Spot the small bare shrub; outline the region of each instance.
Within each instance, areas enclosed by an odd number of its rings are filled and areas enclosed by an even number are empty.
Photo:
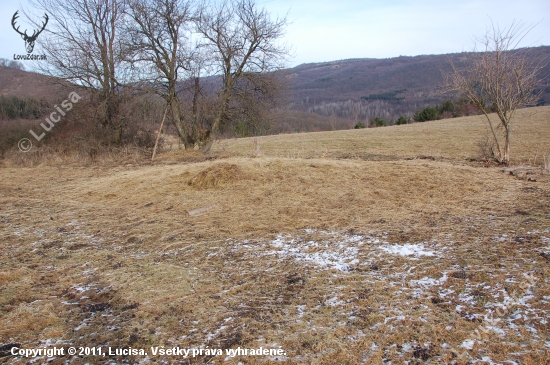
[[[493,140],[489,138],[488,134],[485,134],[483,138],[477,143],[479,154],[479,158],[486,162],[495,159],[495,145]]]
[[[29,138],[29,130],[32,125],[31,121],[21,120],[6,120],[4,121],[0,121],[0,159],[4,159],[7,151],[13,148],[17,149],[17,145],[19,141],[23,138]]]

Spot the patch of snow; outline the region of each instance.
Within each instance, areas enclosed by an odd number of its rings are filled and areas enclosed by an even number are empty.
[[[491,358],[487,356],[484,356],[480,359],[482,360],[477,359],[473,360],[472,364],[477,364],[475,363],[481,362],[485,365],[485,364],[490,365],[496,365],[500,364],[498,363],[493,362]],[[517,362],[513,362],[514,365]]]
[[[471,305],[475,305],[475,298],[474,296],[469,294],[470,293],[460,293],[458,297],[458,300],[464,303],[470,304]]]
[[[403,256],[435,256],[436,252],[426,249],[422,243],[416,244],[411,244],[407,243],[403,245],[396,244],[392,245],[380,246],[379,248],[384,251],[391,254],[395,254]]]
[[[398,315],[400,316],[394,316],[385,318],[384,323],[385,324],[390,321],[394,319],[398,321],[402,321],[406,319],[407,318],[403,315]]]
[[[85,322],[87,321],[83,321],[80,325],[74,328],[74,331],[78,331],[84,327],[86,327],[89,325]]]
[[[414,346],[409,343],[406,343],[402,345],[402,350],[406,352],[408,352],[412,350]]]
[[[506,332],[500,328],[495,326],[486,326],[484,327],[488,330],[490,330],[496,333],[501,337],[502,337],[506,336]]]
[[[267,251],[265,255],[276,255],[282,258],[286,258],[290,257],[302,262],[310,263],[323,269],[335,269],[342,272],[349,272],[352,266],[357,264],[361,261],[357,257],[359,250],[354,246],[360,244],[360,236],[354,236],[340,235],[331,240],[326,240],[319,242],[310,240],[306,242],[302,240],[293,238],[289,235],[278,235],[274,240],[270,241],[270,246],[278,249],[276,250]]]
[[[208,342],[216,338],[217,335],[226,328],[228,327],[224,325],[223,324],[220,328],[213,333],[211,333],[207,334],[206,338],[206,342]]]
[[[411,286],[429,287],[431,286],[442,285],[447,279],[447,274],[445,271],[440,279],[436,279],[428,277],[424,277],[418,280],[411,280],[410,283]]]
[[[423,293],[423,289],[443,284],[447,279],[447,276],[445,272],[442,277],[440,279],[436,279],[428,277],[424,277],[418,280],[411,280],[408,284],[412,287],[419,287],[413,290],[413,297],[415,298],[419,298]]]
[[[336,306],[340,306],[345,304],[346,303],[342,301],[338,301],[338,297],[337,296],[333,296],[335,297],[329,299],[326,301],[325,302],[326,305],[334,307]]]
[[[455,291],[450,289],[442,289],[438,290],[438,293],[441,298],[444,298],[449,295],[453,293],[455,293]]]
[[[98,284],[96,283],[92,283],[85,286],[73,286],[74,289],[81,293],[87,291],[91,289]]]
[[[472,350],[474,346],[476,341],[474,340],[465,340],[459,347],[465,348],[469,350]]]

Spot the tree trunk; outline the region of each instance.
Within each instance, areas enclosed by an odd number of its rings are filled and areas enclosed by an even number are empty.
[[[198,103],[200,91],[200,78],[195,76],[194,83],[194,91],[192,105],[192,130],[191,137],[192,135],[193,144],[200,141],[201,136],[200,135],[201,130],[199,114]]]
[[[222,119],[226,112],[230,99],[230,95],[226,88],[219,107],[218,112],[214,121],[212,125],[211,129],[204,139],[201,144],[200,151],[204,153],[208,152],[211,148],[216,137],[221,124]]]
[[[511,134],[510,125],[508,124],[509,125],[505,125],[506,130],[505,131],[505,138],[504,155],[502,161],[504,164],[508,166],[510,162],[510,152]]]
[[[204,153],[209,152],[217,135],[217,131],[221,122],[221,120],[223,116],[223,112],[220,107],[220,110],[215,118],[210,131],[208,131],[208,132],[200,142],[200,149],[199,147],[200,152]]]
[[[122,124],[118,114],[118,100],[114,99],[117,97],[114,95],[109,95],[107,101],[107,109],[106,114],[107,124],[109,131],[110,137],[110,142],[114,143],[116,146],[120,146],[122,141]]]
[[[180,107],[179,102],[177,98],[173,98],[169,101],[172,113],[172,121],[178,133],[179,139],[183,142],[185,150],[194,146],[190,145],[188,132],[185,125],[184,121],[182,120],[179,108]]]

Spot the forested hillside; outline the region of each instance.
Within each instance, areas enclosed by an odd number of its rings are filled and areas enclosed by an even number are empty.
[[[443,93],[443,72],[450,71],[450,61],[461,67],[467,53],[442,55],[424,55],[412,57],[404,56],[386,59],[354,59],[301,65],[287,70],[291,88],[290,109],[314,113],[324,116],[343,118],[355,121],[369,121],[377,116],[391,123],[401,115],[414,117],[414,112],[427,106],[436,106],[449,99],[456,99],[456,95]],[[528,48],[528,56],[538,60],[550,57],[550,46]],[[544,92],[538,105],[550,105],[550,79],[542,87]],[[550,65],[546,64],[541,76],[550,74]]]

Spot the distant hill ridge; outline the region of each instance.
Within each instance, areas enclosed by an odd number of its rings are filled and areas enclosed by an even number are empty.
[[[383,59],[354,59],[317,63],[303,64],[287,70],[291,85],[292,93],[292,109],[328,116],[332,115],[349,119],[365,120],[377,116],[391,119],[400,114],[412,114],[416,109],[440,103],[452,95],[443,95],[441,86],[443,82],[442,71],[450,71],[450,60],[458,65],[462,64],[467,53],[455,53],[455,54],[408,56]],[[528,49],[530,57],[537,59],[550,58],[550,46],[542,46]],[[543,96],[544,104],[550,105],[549,79],[547,80],[546,91]],[[550,75],[550,64],[542,71],[546,75]],[[398,92],[393,99],[388,93],[394,93]],[[380,97],[386,93],[386,98]]]
[[[61,88],[59,80],[42,74],[26,71],[16,68],[0,66],[0,95],[7,96],[16,96],[20,98],[29,98],[37,100],[54,100]]]
[[[449,70],[451,60],[458,65],[462,63],[468,53],[455,54],[408,56],[383,59],[363,58],[304,64],[284,70],[290,85],[289,101],[291,110],[315,114],[340,120],[367,121],[377,116],[389,121],[394,120],[400,115],[412,116],[415,110],[440,103],[452,96],[443,94],[441,87],[443,81],[442,70]],[[38,100],[56,95],[61,88],[55,79],[39,74],[8,67],[0,66],[0,94],[32,98]],[[528,49],[530,57],[537,59],[550,58],[550,46],[542,46]],[[550,105],[550,80],[547,79],[542,100],[543,105]],[[542,71],[546,75],[550,75],[550,64]]]

